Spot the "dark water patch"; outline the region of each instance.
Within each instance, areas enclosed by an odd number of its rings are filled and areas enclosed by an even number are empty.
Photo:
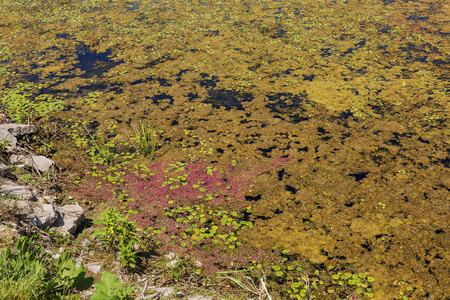
[[[281,38],[285,36],[287,32],[288,31],[286,31],[279,27],[280,28],[275,29],[273,33],[269,36],[274,39],[279,38]]]
[[[164,100],[169,100],[169,104],[173,106],[174,100],[172,96],[165,93],[161,93],[161,94],[156,95],[152,97],[146,97],[146,99],[151,99],[154,104],[159,104]]]
[[[67,105],[63,107],[65,108],[62,110],[66,112],[68,111],[72,111],[78,109],[77,107],[71,105]]]
[[[246,201],[252,201],[254,202],[259,200],[263,197],[260,195],[254,196],[246,195],[245,198]]]
[[[133,2],[129,2],[127,6],[127,9],[131,11],[139,10],[140,8],[141,2],[139,1],[131,1]]]
[[[189,101],[192,101],[199,98],[201,97],[197,95],[199,94],[194,93],[196,94],[192,93],[188,93],[188,95],[187,95],[189,99]]]
[[[171,85],[167,79],[163,78],[158,78],[156,79],[161,86],[171,86]]]
[[[298,189],[292,186],[288,185],[286,185],[285,188],[286,191],[290,192],[295,195],[298,191]]]
[[[320,56],[321,54],[321,57],[329,57],[333,55],[334,54],[330,52],[331,48],[325,48],[321,49],[322,54],[321,52]]]
[[[201,87],[204,87],[208,89],[214,88],[217,86],[218,78],[215,76],[211,76],[207,74],[203,73],[199,75],[203,76],[201,77],[206,79],[202,80],[199,81]]]
[[[398,139],[391,139],[387,141],[386,140],[386,144],[396,146],[401,146],[401,144]]]
[[[242,102],[249,102],[253,100],[253,96],[248,93],[242,93],[237,91],[225,90],[218,90],[212,89],[208,91],[209,97],[203,102],[212,104],[213,107],[216,108],[224,107],[228,111],[232,109],[243,110]]]
[[[95,131],[100,125],[100,123],[98,121],[94,120],[90,122],[89,121],[86,125],[86,128],[90,129],[88,130],[93,130]]]
[[[347,65],[347,69],[351,71],[352,72],[353,72],[363,75],[368,73],[368,71],[367,67],[363,66],[365,67],[359,68],[355,68],[348,66]]]
[[[366,45],[366,39],[362,38],[359,42],[354,44],[354,46],[349,48],[344,52],[340,55],[342,56],[346,56],[345,55],[353,53],[353,52],[358,50],[364,46]]]
[[[450,168],[450,157],[447,157],[447,158],[439,160],[441,161],[439,162],[447,168]]]
[[[348,200],[343,204],[347,207],[353,207],[355,204],[355,202],[351,200]]]
[[[312,74],[313,75],[303,75],[304,81],[308,81],[312,82],[316,75]]]
[[[205,33],[205,37],[209,37],[218,36],[220,34],[219,30],[211,30],[213,31],[208,31]]]
[[[447,37],[450,36],[450,32],[446,32],[438,31],[436,33],[440,35],[441,36]]]
[[[359,182],[365,178],[366,178],[369,173],[370,172],[357,172],[359,173],[354,173],[348,174],[349,176],[354,177],[357,182]]]
[[[78,63],[74,64],[74,67],[79,69],[85,73],[80,78],[90,78],[95,76],[100,77],[106,72],[110,69],[116,66],[121,63],[111,60],[108,56],[113,52],[110,50],[103,53],[99,53],[92,51],[85,45],[81,45],[77,47],[76,56],[77,54]]]
[[[426,21],[430,18],[426,16],[425,17],[421,17],[414,15],[409,16],[406,20],[411,21]]]
[[[324,129],[325,128],[319,127],[318,126],[317,130],[320,135],[324,134],[328,134],[329,132]]]
[[[295,124],[305,121],[309,120],[309,117],[303,116],[298,115],[300,114],[292,114],[294,115],[290,115],[289,118],[288,122]]]
[[[177,77],[176,81],[178,82],[182,80],[183,73],[184,74],[192,70],[188,69],[183,69],[181,70],[180,70],[176,77]]]
[[[391,31],[394,29],[390,26],[385,26],[379,31],[382,33],[388,34],[392,32]]]
[[[441,68],[448,65],[449,63],[448,59],[447,61],[438,59],[439,60],[433,60],[432,63],[437,67]]]
[[[284,93],[280,93],[269,95],[267,97],[270,103],[266,107],[270,109],[274,113],[279,113],[283,114],[287,113],[289,114],[299,110],[305,112],[306,112],[306,109],[302,107],[308,105],[314,106],[314,104],[308,101],[306,91],[302,91],[304,92],[298,94]]]
[[[64,39],[70,36],[72,36],[68,33],[60,33],[62,34],[58,34],[54,35],[57,37],[55,38],[60,38]]]
[[[272,157],[269,154],[275,149],[277,148],[275,147],[271,147],[267,148],[257,148],[256,151],[261,152],[263,157]]]

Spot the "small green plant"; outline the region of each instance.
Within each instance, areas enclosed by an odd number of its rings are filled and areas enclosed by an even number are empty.
[[[53,280],[49,280],[49,286],[53,286],[54,289],[58,291],[62,291],[62,294],[67,294],[70,288],[75,288],[80,291],[88,289],[93,283],[93,277],[85,277],[86,272],[84,267],[82,263],[77,267],[75,261],[71,257],[71,251],[67,251],[62,254],[59,258],[55,265],[56,272]]]
[[[258,299],[266,299],[271,300],[272,298],[269,293],[266,286],[267,279],[265,273],[262,268],[258,268],[261,272],[261,274],[256,274],[258,279],[254,279],[252,276],[248,275],[243,276],[244,272],[248,274],[249,270],[239,270],[222,272],[218,272],[218,274],[225,274],[219,278],[225,279],[229,280],[240,287],[243,290],[251,294],[258,296]],[[240,275],[235,277],[229,274],[235,274]],[[259,280],[259,283],[254,282]],[[252,270],[255,272],[255,269]]]
[[[46,261],[41,261],[38,256],[35,255],[34,250],[29,248],[29,241],[25,238],[21,238],[17,243],[15,248],[9,248],[6,250],[0,250],[0,299],[43,299],[47,289],[46,280],[48,264]]]
[[[186,269],[187,269],[185,262],[183,260],[179,259],[177,255],[172,252],[165,256],[170,261],[166,263],[166,267],[169,271],[169,275],[175,282],[179,282],[184,274],[186,273]]]
[[[115,146],[115,145],[112,141],[108,141],[104,138],[102,134],[100,133],[95,136],[92,135],[84,124],[83,125],[89,136],[91,141],[92,147],[88,151],[88,153],[91,157],[95,163],[104,164],[102,163],[111,164],[114,162],[114,154],[109,150]],[[98,152],[98,155],[95,155],[95,152]]]
[[[156,146],[156,142],[157,132],[148,125],[143,124],[141,120],[139,126],[133,123],[132,126],[134,133],[134,137],[130,136],[127,131],[126,131],[133,145],[137,152],[141,153],[144,157],[150,154],[150,160],[153,160]]]
[[[129,295],[134,291],[134,287],[125,288],[120,280],[116,278],[114,274],[105,271],[102,274],[102,281],[95,283],[95,293],[91,296],[90,300],[122,300],[133,299]]]
[[[17,242],[15,247],[10,247],[6,250],[0,250],[0,292],[0,299],[50,299],[56,298],[60,299],[68,294],[72,289],[83,290],[87,289],[93,284],[93,277],[86,278],[83,265],[77,267],[75,261],[71,257],[71,252],[62,253],[56,264],[51,256],[42,251],[41,245],[36,241],[34,237],[21,237]]]
[[[29,184],[30,183],[32,182],[32,175],[30,174],[25,174],[20,177],[21,181],[22,181]]]
[[[102,230],[95,230],[92,235],[94,236],[98,236],[100,241],[104,243],[107,249],[112,250],[118,250],[122,266],[134,268],[136,265],[137,251],[134,251],[134,245],[141,242],[137,235],[138,229],[133,221],[128,221],[129,214],[126,214],[123,218],[120,212],[117,212],[115,208],[110,209],[110,210],[103,212],[104,217],[102,220],[94,221],[94,223],[105,225]]]

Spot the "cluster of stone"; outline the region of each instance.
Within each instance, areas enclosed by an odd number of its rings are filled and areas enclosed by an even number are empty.
[[[18,146],[17,143],[18,138],[35,132],[36,127],[32,125],[5,123],[7,124],[0,124],[0,140],[1,150],[4,162],[0,162],[0,204],[5,208],[9,206],[17,208],[21,213],[24,222],[36,227],[43,229],[47,229],[65,235],[69,234],[73,235],[78,227],[85,218],[84,210],[79,204],[60,206],[55,205],[56,197],[50,196],[40,195],[39,191],[30,187],[18,183],[16,178],[8,165],[18,168],[30,169],[36,173],[41,174],[52,171],[54,167],[54,162],[44,156],[36,155],[31,154]],[[9,227],[15,228],[18,224],[8,224]]]

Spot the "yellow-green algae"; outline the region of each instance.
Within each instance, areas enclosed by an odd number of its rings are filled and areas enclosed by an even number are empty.
[[[445,299],[449,282],[449,242],[450,138],[447,120],[449,112],[449,3],[428,0],[408,1],[295,1],[36,1],[3,0],[0,5],[0,96],[21,95],[17,87],[25,80],[42,88],[25,98],[30,102],[39,94],[54,94],[75,110],[59,114],[61,118],[100,122],[103,131],[110,124],[144,117],[164,131],[160,156],[197,158],[202,157],[226,161],[235,159],[242,163],[269,163],[276,157],[290,153],[294,159],[281,170],[259,175],[259,185],[248,194],[261,197],[253,212],[256,225],[247,238],[252,243],[269,248],[276,245],[302,255],[317,263],[349,263],[374,274],[378,299],[400,299],[397,282],[406,282],[417,289],[411,299]],[[99,59],[92,69],[78,63],[84,52],[107,53],[108,59]],[[225,109],[219,104],[232,106]]]

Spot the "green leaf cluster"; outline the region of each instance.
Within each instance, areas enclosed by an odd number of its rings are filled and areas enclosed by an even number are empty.
[[[103,229],[94,230],[92,236],[98,236],[100,241],[104,243],[105,247],[110,250],[117,250],[119,254],[122,267],[123,266],[132,268],[136,267],[137,251],[134,251],[134,245],[141,242],[137,234],[139,229],[136,226],[134,221],[128,221],[129,213],[124,216],[114,208],[110,209],[110,210],[103,212],[103,220],[94,221],[94,223],[103,224]]]
[[[102,273],[102,280],[94,285],[96,289],[94,294],[90,298],[90,300],[123,300],[134,299],[129,295],[134,291],[134,287],[125,288],[123,284],[120,280],[116,278],[114,274],[106,271]]]

